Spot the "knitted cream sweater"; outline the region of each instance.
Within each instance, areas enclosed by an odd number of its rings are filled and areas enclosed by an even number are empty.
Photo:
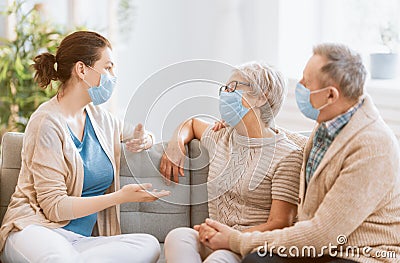
[[[288,138],[281,129],[272,138],[250,138],[239,135],[236,130],[230,127],[222,129],[216,132],[212,131],[210,126],[204,133],[201,139],[201,143],[208,151],[210,159],[208,182],[208,196],[209,214],[211,218],[239,230],[265,223],[267,222],[273,199],[283,201],[297,205],[298,200],[299,182],[302,159],[302,152],[303,148]]]

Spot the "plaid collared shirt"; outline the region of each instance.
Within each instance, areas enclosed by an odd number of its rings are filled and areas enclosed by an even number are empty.
[[[354,114],[363,104],[364,100],[360,100],[356,105],[351,108],[345,113],[334,118],[334,119],[321,123],[317,130],[313,139],[313,145],[310,152],[306,167],[306,183],[308,184],[317,168],[324,156],[332,142],[342,129],[349,121]]]

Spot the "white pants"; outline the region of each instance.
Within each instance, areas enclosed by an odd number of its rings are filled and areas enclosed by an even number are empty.
[[[20,231],[11,233],[7,239],[1,258],[3,263],[36,262],[69,262],[73,263],[86,262],[141,262],[145,263],[154,262],[158,260],[160,253],[160,248],[158,240],[153,236],[146,234],[127,234],[107,237],[103,236],[99,237],[86,237],[61,228],[57,229],[51,229],[41,226],[31,225]]]
[[[197,231],[193,229],[189,228],[181,227],[183,228],[177,228],[169,232],[165,240],[164,247],[166,262],[169,263],[175,263],[188,262],[192,263],[199,262],[205,262],[209,263],[213,262],[217,263],[238,263],[242,261],[240,255],[228,250],[217,250],[213,251],[202,244],[199,240],[199,236]]]

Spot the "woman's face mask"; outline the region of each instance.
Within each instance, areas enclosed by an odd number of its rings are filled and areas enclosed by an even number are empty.
[[[219,109],[222,119],[232,127],[236,126],[244,116],[248,113],[249,109],[243,106],[242,102],[243,92],[242,90],[236,90],[232,92],[221,92],[219,100]]]
[[[101,75],[100,77],[100,81],[99,86],[91,86],[87,81],[83,80],[90,88],[88,90],[89,95],[94,105],[98,105],[104,103],[109,100],[112,94],[116,84],[117,78],[116,76],[113,76],[109,74],[102,74],[93,68],[89,66],[87,66],[91,69],[95,71]]]

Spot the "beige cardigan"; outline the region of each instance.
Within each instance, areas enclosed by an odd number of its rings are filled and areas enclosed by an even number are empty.
[[[300,182],[300,193],[298,215],[300,221],[293,226],[284,229],[266,232],[242,233],[235,231],[230,237],[230,246],[231,250],[245,255],[268,242],[268,248],[282,246],[288,249],[292,246],[296,246],[301,250],[305,246],[313,246],[319,251],[323,246],[338,245],[337,237],[344,234],[348,239],[344,246],[372,247],[370,254],[374,255],[377,251],[395,251],[398,259],[365,257],[360,251],[360,257],[354,257],[343,255],[337,256],[361,262],[400,262],[400,160],[398,143],[392,132],[383,121],[369,96],[366,96],[363,106],[358,110],[332,143],[314,174],[305,191],[305,165],[312,146],[312,139],[315,134],[316,129],[306,145]]]
[[[67,225],[74,216],[72,210],[72,204],[74,199],[81,196],[83,184],[84,173],[82,160],[70,136],[65,119],[62,115],[60,106],[55,96],[50,100],[42,104],[32,115],[26,129],[22,149],[22,163],[17,185],[3,220],[0,232],[0,251],[3,249],[6,239],[11,231],[18,231],[31,224],[36,224],[52,228],[58,228]],[[89,104],[86,109],[100,143],[112,163],[114,171],[114,182],[106,192],[113,192],[119,189],[119,173],[121,149],[121,141],[133,135],[133,127],[126,125],[125,127],[108,112],[103,110],[99,107]],[[98,213],[97,229],[94,229],[101,235],[115,235],[120,233],[119,207],[114,206]]]

